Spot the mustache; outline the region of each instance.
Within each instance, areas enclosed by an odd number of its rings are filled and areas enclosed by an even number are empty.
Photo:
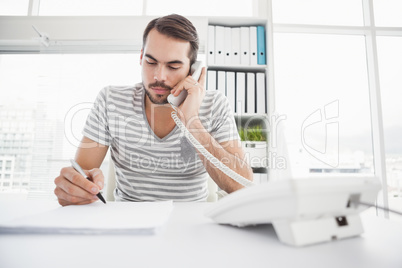
[[[155,87],[160,87],[166,89],[170,91],[172,90],[172,87],[169,86],[164,83],[165,82],[156,81],[155,83],[151,83],[147,86],[150,88]]]

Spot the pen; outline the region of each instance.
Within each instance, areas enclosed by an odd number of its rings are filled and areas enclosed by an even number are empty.
[[[88,180],[92,181],[87,177],[87,176],[83,170],[77,162],[72,159],[70,161],[72,165],[73,168]],[[103,197],[100,192],[96,195],[103,203],[107,204],[106,203],[106,202],[104,198]]]

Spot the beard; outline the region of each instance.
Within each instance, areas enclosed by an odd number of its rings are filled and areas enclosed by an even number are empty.
[[[149,84],[148,87],[145,87],[144,83],[143,86],[145,90],[145,92],[148,97],[153,104],[168,104],[167,97],[163,98],[163,95],[157,94],[155,95],[157,96],[152,96],[150,88],[155,87],[160,87],[169,90],[169,93],[172,89],[173,88],[167,85],[162,82],[158,82],[157,80],[157,82]]]

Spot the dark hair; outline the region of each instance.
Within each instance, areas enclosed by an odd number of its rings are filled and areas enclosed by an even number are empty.
[[[144,31],[143,38],[143,48],[145,46],[149,32],[153,29],[155,29],[160,33],[173,38],[179,39],[190,42],[190,48],[188,56],[190,60],[190,65],[196,62],[199,45],[199,40],[198,35],[196,29],[192,23],[186,18],[180,15],[174,14],[165,16],[154,19],[149,23]]]

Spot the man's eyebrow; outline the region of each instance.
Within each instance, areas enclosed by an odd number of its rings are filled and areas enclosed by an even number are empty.
[[[185,63],[179,60],[172,60],[174,61],[169,61],[168,64],[183,64]],[[157,60],[152,56],[149,54],[145,54],[145,56],[153,60],[154,61],[158,62],[158,60]]]

